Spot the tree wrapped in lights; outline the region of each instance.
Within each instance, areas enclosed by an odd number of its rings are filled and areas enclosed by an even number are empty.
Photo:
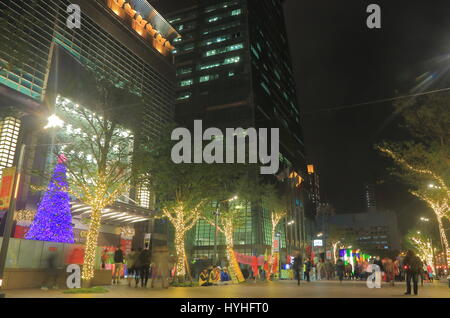
[[[217,224],[214,215],[210,214],[205,218],[207,222],[217,229],[221,233],[225,236],[226,253],[228,264],[228,270],[233,283],[236,283],[244,281],[243,275],[239,267],[234,250],[234,240],[233,235],[235,230],[245,224],[245,216],[242,215],[242,211],[247,208],[248,204],[245,204],[236,197],[216,203],[217,208],[215,213],[219,213],[217,219]]]
[[[64,243],[74,243],[74,237],[72,225],[72,220],[70,208],[70,197],[67,191],[68,185],[66,174],[67,169],[64,163],[65,157],[59,156],[57,164],[55,168],[49,185],[38,207],[36,215],[32,223],[30,228],[25,237],[25,239],[57,242]]]
[[[330,226],[329,230],[326,237],[328,242],[332,247],[333,253],[333,261],[336,262],[338,258],[338,251],[342,248],[348,246],[352,246],[356,248],[357,242],[357,238],[353,235],[348,232],[345,228],[341,228],[334,226]]]
[[[409,134],[415,138],[415,142],[386,142],[376,148],[395,162],[402,170],[393,172],[410,186],[410,193],[424,202],[432,209],[436,217],[442,242],[446,250],[447,256],[447,264],[450,265],[450,251],[444,223],[449,220],[449,203],[450,191],[448,185],[450,174],[450,132],[448,128],[450,124],[450,115],[448,111],[448,105],[450,101],[450,95],[446,93],[440,93],[397,104],[396,109],[403,119],[403,125]]]
[[[70,160],[67,165],[69,179],[71,186],[69,190],[70,194],[91,208],[89,230],[87,236],[82,274],[83,282],[88,286],[94,275],[94,268],[98,238],[100,228],[103,209],[114,203],[119,196],[127,193],[132,178],[131,159],[133,149],[134,135],[124,127],[133,127],[136,117],[129,109],[140,109],[141,99],[132,93],[133,87],[130,83],[126,83],[112,74],[107,74],[101,71],[88,71],[83,74],[83,80],[74,77],[72,82],[64,83],[60,89],[61,94],[66,97],[58,97],[56,105],[57,114],[65,123],[64,129],[60,130],[57,137],[59,142],[66,143],[59,149],[70,156]]]
[[[418,231],[412,231],[408,233],[406,238],[408,242],[413,248],[417,253],[418,256],[434,269],[433,248],[430,239],[426,237]]]
[[[214,176],[211,171],[211,166],[204,164],[177,164],[172,161],[171,156],[172,147],[176,144],[171,140],[171,133],[174,127],[167,127],[167,129],[163,130],[158,140],[149,140],[141,150],[141,157],[136,161],[138,165],[138,170],[143,172],[139,182],[147,183],[157,199],[156,205],[156,209],[160,211],[160,217],[167,219],[173,227],[174,233],[174,241],[176,256],[176,276],[178,281],[183,281],[188,271],[185,244],[186,235],[197,223],[203,213],[203,208],[212,189],[211,184],[214,180]]]
[[[214,183],[211,184],[212,192],[210,197],[209,206],[214,207],[209,213],[204,213],[204,219],[210,224],[219,232],[223,234],[225,239],[225,249],[230,277],[234,283],[242,282],[244,279],[235,256],[233,235],[236,230],[245,225],[249,217],[247,212],[252,204],[259,204],[263,191],[265,185],[257,173],[258,167],[251,164],[232,164],[222,165],[218,164],[210,167],[214,174]]]

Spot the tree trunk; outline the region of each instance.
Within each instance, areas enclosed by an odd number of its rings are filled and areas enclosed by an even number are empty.
[[[450,268],[450,257],[449,253],[450,253],[449,245],[445,231],[442,220],[442,217],[441,217],[437,215],[437,219],[439,228],[440,236],[444,246],[445,251],[444,252],[446,259],[447,267]]]
[[[186,256],[185,247],[185,242],[184,238],[185,236],[185,232],[178,230],[178,232],[175,228],[175,247],[177,256],[176,271],[177,280],[180,282],[183,282],[186,274],[186,264],[185,260]]]
[[[229,229],[225,229],[225,237],[227,249],[226,250],[227,254],[227,258],[229,266],[228,267],[229,273],[233,283],[237,283],[245,281],[245,279],[240,268],[235,256],[233,246],[234,248],[233,236],[232,238],[233,232],[233,231]]]
[[[87,236],[86,244],[84,256],[84,262],[82,272],[82,277],[83,281],[89,282],[94,278],[95,263],[96,251],[97,245],[101,218],[102,208],[93,208],[91,216],[91,221],[89,229]]]

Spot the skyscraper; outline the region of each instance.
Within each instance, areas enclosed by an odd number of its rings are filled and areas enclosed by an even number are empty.
[[[214,0],[160,1],[154,0],[153,5],[164,14],[181,35],[174,43],[175,64],[177,69],[177,80],[175,116],[177,122],[187,127],[192,127],[194,119],[202,119],[205,127],[234,128],[240,127],[271,128],[280,128],[280,150],[282,166],[295,170],[305,179],[305,154],[299,111],[282,7],[280,0]],[[238,250],[248,253],[263,253],[266,246],[270,245],[270,216],[268,212],[251,210],[243,212],[248,224],[235,234],[235,240]],[[209,225],[200,222],[196,229],[194,243],[199,249],[210,250],[214,235],[213,230]],[[299,209],[305,205],[293,199],[293,209]],[[285,224],[280,224],[279,229],[284,235],[286,228]],[[294,220],[298,217],[290,214],[289,219]],[[286,242],[282,241],[282,247],[286,247]],[[298,233],[292,237],[302,237]]]

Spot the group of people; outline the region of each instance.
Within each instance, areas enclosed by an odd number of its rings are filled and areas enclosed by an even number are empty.
[[[231,281],[231,278],[226,267],[223,268],[223,269],[219,266],[214,267],[214,269],[211,265],[210,267],[206,268],[203,269],[199,276],[199,286],[210,286],[217,285],[226,284]]]
[[[128,286],[131,287],[133,279],[135,282],[135,288],[138,288],[140,282],[141,287],[147,287],[148,281],[151,276],[152,280],[151,285],[153,289],[155,280],[159,277],[162,281],[163,287],[168,288],[168,283],[167,279],[170,275],[170,272],[168,262],[168,257],[165,257],[164,253],[154,253],[153,258],[147,243],[144,249],[141,248],[137,250],[133,249],[125,256],[120,246],[119,245],[114,253],[114,269],[112,279],[113,284],[119,284],[120,280],[122,277],[124,266],[126,263]],[[102,267],[104,267],[106,257],[104,252],[102,256]]]
[[[327,260],[321,260],[314,266],[308,258],[303,262],[299,252],[294,259],[292,268],[295,274],[295,278],[300,286],[301,275],[303,271],[304,280],[310,282],[310,272],[314,270],[315,278],[319,280],[323,279],[330,280],[337,276],[341,283],[344,279],[353,280],[367,280],[374,268],[368,268],[371,263],[379,266],[382,278],[393,286],[395,281],[406,281],[406,295],[411,295],[412,290],[416,296],[418,292],[419,277],[423,285],[423,280],[432,282],[434,277],[432,267],[421,260],[413,251],[409,250],[404,257],[398,257],[394,260],[390,258],[386,258],[380,259],[380,257],[373,258],[368,261],[355,262],[354,268],[351,263],[346,264],[340,257],[334,264]]]

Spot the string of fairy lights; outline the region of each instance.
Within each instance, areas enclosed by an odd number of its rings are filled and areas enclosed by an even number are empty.
[[[389,156],[395,161],[409,170],[416,173],[429,176],[435,180],[439,185],[439,189],[446,192],[446,196],[442,199],[435,199],[430,195],[422,191],[411,191],[411,195],[412,194],[427,203],[431,208],[435,214],[438,222],[439,231],[441,239],[444,245],[446,252],[447,262],[447,266],[450,267],[450,250],[448,241],[442,221],[443,218],[445,218],[449,210],[448,202],[450,195],[450,191],[445,182],[441,177],[432,171],[428,169],[420,168],[414,166],[406,161],[405,159],[401,158],[397,155],[391,150],[384,147],[378,147],[379,150]]]

